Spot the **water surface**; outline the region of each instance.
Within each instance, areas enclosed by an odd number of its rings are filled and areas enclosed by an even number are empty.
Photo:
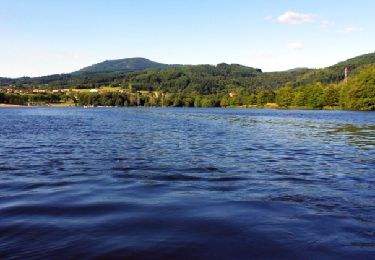
[[[363,112],[212,109],[101,108],[0,108],[0,257],[31,258],[129,257],[140,258],[247,258],[251,257],[284,258],[375,258],[375,114]]]

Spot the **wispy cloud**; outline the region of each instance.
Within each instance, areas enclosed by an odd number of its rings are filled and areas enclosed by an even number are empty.
[[[348,27],[347,27],[340,31],[342,33],[351,33],[364,31],[364,29],[360,27],[350,26]]]
[[[299,50],[304,48],[304,44],[300,42],[292,42],[288,44],[287,47],[292,50]]]
[[[305,23],[313,23],[322,29],[326,29],[330,28],[335,27],[335,22],[315,14],[311,14],[301,13],[291,11],[287,11],[279,16],[268,15],[263,18],[264,21],[281,23],[285,24],[298,25]]]
[[[304,23],[313,22],[314,20],[314,15],[310,14],[306,14],[289,11],[286,12],[278,17],[277,20],[278,22],[283,23],[295,25],[298,25]]]

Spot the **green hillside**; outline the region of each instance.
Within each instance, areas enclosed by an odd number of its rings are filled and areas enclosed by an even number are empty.
[[[194,90],[200,93],[216,93],[225,90],[230,90],[236,88],[242,88],[248,91],[254,91],[258,89],[275,89],[285,85],[296,86],[302,86],[317,82],[324,84],[340,83],[344,78],[344,68],[348,66],[349,72],[349,76],[355,76],[365,66],[371,64],[375,64],[375,53],[362,55],[323,69],[307,69],[303,68],[280,72],[272,72],[262,73],[262,70],[235,64],[227,64],[223,63],[216,66],[208,65],[186,65],[188,66],[162,64],[142,58],[138,58],[115,60],[107,61],[84,68],[77,72],[69,74],[60,74],[41,77],[30,78],[26,77],[17,79],[0,78],[0,86],[6,86],[11,85],[21,88],[93,88],[106,85],[126,87],[130,84],[141,90],[155,90],[179,92],[186,90]]]
[[[334,67],[342,67],[347,66],[354,67],[358,66],[363,65],[375,64],[375,52],[373,53],[371,53],[358,56],[339,63],[333,66]]]
[[[83,68],[75,73],[98,73],[109,72],[113,73],[118,72],[127,72],[140,71],[153,68],[167,68],[173,66],[180,66],[178,65],[171,65],[159,63],[143,58],[129,58],[127,59],[109,60]]]
[[[263,72],[259,69],[243,66],[238,64],[198,65],[173,66],[157,63],[141,58],[109,61],[91,66],[71,74],[52,75],[43,77],[14,79],[0,78],[0,84],[3,89],[10,86],[16,89],[88,89],[106,87],[111,87],[126,93],[120,97],[103,94],[89,94],[77,97],[80,101],[85,100],[81,105],[126,105],[189,106],[263,106],[268,103],[276,103],[281,107],[294,107],[314,109],[321,109],[325,107],[361,110],[371,110],[375,109],[374,81],[375,53],[359,56],[323,69],[310,69],[302,68],[279,72]],[[344,69],[348,68],[349,80],[344,84]],[[19,100],[18,96],[12,96],[13,100]],[[154,98],[153,93],[157,93],[158,99]],[[142,93],[141,96],[133,97],[138,93]],[[163,98],[160,100],[160,92]]]
[[[338,63],[332,66],[326,68],[320,69],[311,70],[302,75],[296,79],[293,85],[305,85],[314,82],[320,82],[324,84],[338,83],[344,79],[344,72],[345,68],[349,68],[348,69],[349,76],[354,76],[360,72],[366,65],[375,64],[375,52],[373,53],[367,54],[355,57]]]

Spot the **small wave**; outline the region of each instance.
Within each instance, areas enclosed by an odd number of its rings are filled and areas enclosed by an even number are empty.
[[[14,215],[35,216],[39,215],[46,216],[54,217],[77,216],[82,216],[91,215],[96,216],[102,214],[106,214],[113,213],[117,211],[121,211],[129,209],[133,209],[138,206],[135,204],[122,202],[120,203],[110,202],[106,203],[98,203],[78,205],[68,205],[60,204],[59,206],[55,205],[50,205],[46,204],[40,205],[21,205],[6,207],[0,209],[0,216],[16,216]]]
[[[225,192],[230,191],[235,191],[239,189],[240,187],[232,185],[228,186],[211,186],[207,188],[208,190],[213,191],[221,191]]]
[[[241,177],[218,177],[216,178],[207,178],[208,181],[217,182],[226,182],[243,181],[248,179]]]
[[[0,167],[0,172],[13,171],[20,170],[18,168],[10,167]]]
[[[202,180],[202,178],[197,176],[186,175],[180,174],[177,174],[173,175],[164,175],[151,177],[152,180],[158,180],[175,181],[197,181]]]

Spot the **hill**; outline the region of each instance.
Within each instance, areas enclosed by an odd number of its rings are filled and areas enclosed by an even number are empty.
[[[10,85],[18,91],[5,91],[0,89],[0,103],[15,104],[37,104],[41,102],[50,103],[66,100],[82,105],[105,106],[180,106],[213,107],[244,106],[263,106],[276,103],[280,107],[289,107],[315,109],[324,109],[375,110],[375,53],[359,56],[323,69],[296,69],[278,72],[263,72],[259,69],[235,64],[222,63],[215,66],[211,65],[166,65],[140,58],[109,61],[91,66],[75,73],[54,75],[34,78],[0,79],[0,85],[3,89]],[[76,89],[91,89],[92,88],[101,89],[98,94]],[[348,81],[344,81],[344,71],[347,66],[349,73]],[[30,89],[41,89],[42,93],[34,94],[30,93]],[[59,91],[51,91],[55,89],[75,89],[74,91]]]
[[[111,73],[120,72],[129,72],[140,71],[148,69],[152,69],[159,68],[159,69],[171,67],[180,66],[181,65],[174,65],[164,64],[156,62],[143,58],[126,58],[128,59],[107,60],[103,62],[86,67],[74,73],[96,73],[113,72]]]
[[[375,64],[375,52],[371,53],[362,55],[349,59],[345,61],[340,62],[337,64],[332,67],[340,67],[347,66],[351,66],[351,67],[364,65]]]
[[[353,77],[359,73],[369,65],[375,64],[375,52],[367,54],[358,56],[338,63],[334,65],[330,66],[326,68],[310,70],[296,78],[292,85],[295,86],[299,86],[309,84],[313,82],[319,82],[323,84],[340,83],[344,78],[344,71],[347,67],[349,72],[349,77]]]
[[[173,93],[191,92],[207,95],[242,90],[248,93],[253,93],[259,90],[275,90],[284,86],[302,87],[316,82],[324,85],[341,83],[344,78],[344,68],[349,67],[349,77],[355,76],[371,64],[375,64],[375,53],[370,53],[353,58],[322,69],[309,69],[301,68],[278,72],[263,72],[259,69],[244,66],[237,64],[199,65],[171,65],[159,63],[143,58],[137,58],[114,60],[107,61],[84,68],[77,72],[66,74],[51,75],[42,77],[11,79],[4,78],[0,79],[0,86],[5,87],[11,85],[19,89],[46,88],[52,89],[73,88],[96,88],[102,86],[109,86],[127,88],[131,85],[134,90],[159,91]]]

